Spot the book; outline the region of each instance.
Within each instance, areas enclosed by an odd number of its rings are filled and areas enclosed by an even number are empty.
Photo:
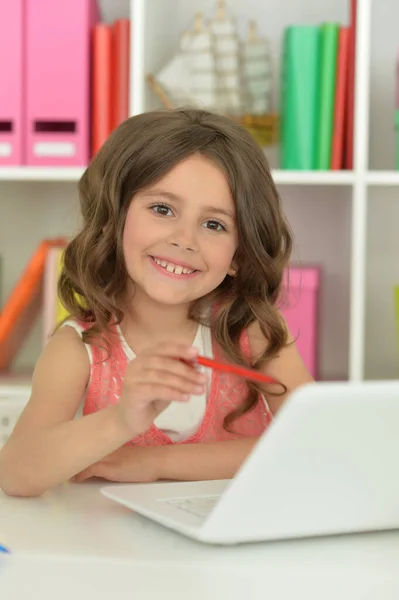
[[[350,0],[350,28],[348,50],[348,71],[347,94],[347,111],[346,130],[345,143],[344,162],[345,168],[349,170],[353,169],[353,148],[354,126],[354,97],[355,75],[356,34],[356,22],[357,0]]]
[[[119,19],[113,24],[112,31],[112,67],[111,106],[111,130],[115,129],[118,125],[128,118],[129,114],[129,66],[130,62],[129,58],[130,50],[130,20],[126,19]]]
[[[9,296],[0,314],[0,371],[9,369],[13,361],[26,339],[34,323],[39,316],[42,304],[44,276],[46,261],[49,250],[54,246],[65,245],[65,238],[44,239],[36,249]]]
[[[92,140],[91,149],[92,155],[95,155],[108,137],[111,131],[111,68],[112,34],[111,27],[104,23],[98,23],[93,27],[92,36],[92,93],[91,102],[92,114],[91,118],[92,132]]]
[[[318,120],[318,134],[317,151],[316,168],[322,170],[329,170],[331,165],[331,158],[332,138],[334,115],[334,108],[336,81],[338,37],[339,27],[338,23],[323,23],[321,27],[321,49],[320,72],[320,96]]]
[[[283,46],[281,84],[281,135],[280,164],[283,169],[307,170],[316,168],[316,158],[318,131],[318,115],[320,67],[320,28],[316,26],[291,26],[284,31]]]
[[[345,136],[344,134],[346,122],[347,105],[346,101],[347,97],[348,67],[348,55],[350,31],[348,27],[340,27],[338,40],[337,69],[334,106],[333,128],[332,137],[331,160],[331,170],[341,170],[344,166],[344,148]]]

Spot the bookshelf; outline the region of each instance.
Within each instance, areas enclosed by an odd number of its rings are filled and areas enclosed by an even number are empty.
[[[368,186],[388,186],[392,187],[399,186],[399,171],[378,171],[368,170],[366,174],[366,179]]]
[[[335,186],[348,185],[353,185],[354,181],[354,173],[346,171],[339,172],[325,171],[292,171],[288,170],[274,169],[273,172],[273,176],[274,180],[277,185],[331,185]]]
[[[387,96],[393,92],[396,55],[399,44],[394,25],[399,20],[399,8],[394,0],[386,0],[383,8],[374,0],[358,0],[356,52],[354,170],[350,171],[286,171],[278,169],[274,156],[265,150],[273,167],[273,176],[281,194],[286,212],[297,238],[297,249],[294,259],[321,264],[323,271],[321,346],[321,369],[323,378],[396,378],[399,361],[392,302],[395,267],[383,282],[375,262],[381,255],[380,247],[387,242],[384,224],[392,221],[391,212],[397,201],[399,172],[394,170],[394,149],[392,98],[381,99],[382,93]],[[70,235],[78,226],[76,185],[84,168],[21,168],[0,168],[0,214],[8,216],[0,221],[0,303],[11,289],[20,271],[40,239],[46,235]],[[174,52],[180,32],[190,26],[194,12],[200,8],[208,15],[215,13],[216,0],[201,0],[195,3],[182,0],[99,0],[104,20],[130,16],[132,20],[130,113],[135,114],[160,106],[145,81],[146,73],[155,73]],[[248,18],[256,18],[260,33],[269,37],[275,69],[275,104],[278,93],[279,52],[283,27],[293,23],[348,22],[349,0],[287,0],[271,10],[268,4],[260,5],[254,0],[226,0],[244,31]],[[33,363],[39,353],[40,332],[35,332],[19,363],[24,368]],[[16,233],[25,206],[29,225],[23,224],[20,244],[16,245]],[[392,232],[389,244],[390,253],[399,255],[399,243]],[[382,148],[388,138],[391,155],[384,154]],[[384,199],[379,207],[380,196]]]
[[[35,181],[41,181],[78,182],[84,171],[84,167],[0,167],[0,181],[28,182]],[[273,169],[273,177],[276,184],[287,185],[353,185],[355,181],[356,173],[352,171],[343,171],[339,172],[325,171],[294,171],[278,169]],[[366,182],[368,186],[399,186],[399,171],[376,171],[368,170],[366,173]]]
[[[30,181],[46,181],[77,182],[80,178],[85,168],[75,167],[23,167],[0,167],[0,181]]]
[[[84,167],[10,167],[0,168],[0,181],[46,181],[77,182],[80,178],[84,171]],[[353,172],[310,171],[292,171],[277,169],[273,169],[273,176],[274,180],[277,184],[288,185],[351,185],[355,182]]]

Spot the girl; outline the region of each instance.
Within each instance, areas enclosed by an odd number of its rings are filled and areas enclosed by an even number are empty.
[[[140,482],[162,479],[222,479],[232,477],[291,390],[311,380],[277,307],[283,271],[290,260],[292,240],[265,156],[249,133],[228,118],[193,109],[144,113],[127,120],[112,134],[83,175],[79,186],[83,228],[67,247],[59,287],[60,297],[72,317],[50,338],[34,370],[30,400],[5,448],[0,452],[0,486],[9,495],[37,495],[66,480],[96,476],[115,481]],[[193,367],[197,353],[256,367],[283,383],[283,393],[278,385],[264,389],[231,376],[203,372]],[[74,418],[82,405],[83,417]]]

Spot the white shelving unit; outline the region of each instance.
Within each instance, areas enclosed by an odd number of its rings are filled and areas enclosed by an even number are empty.
[[[84,167],[0,167],[0,181],[47,181],[78,182],[84,171]],[[354,172],[308,171],[293,171],[274,169],[273,174],[274,181],[278,184],[287,185],[352,185],[354,182]]]
[[[374,10],[381,9],[375,0],[358,0],[356,51],[354,170],[350,172],[314,171],[285,171],[273,168],[273,176],[279,188],[294,230],[299,229],[299,257],[307,262],[324,261],[327,266],[323,315],[328,323],[323,331],[322,350],[325,365],[324,374],[326,378],[344,375],[355,381],[367,377],[366,366],[367,349],[374,340],[367,337],[368,322],[376,317],[367,313],[367,292],[372,284],[367,280],[368,265],[373,258],[368,247],[368,207],[370,194],[381,188],[395,193],[399,185],[399,171],[370,169],[370,91],[373,87],[370,57],[373,47]],[[8,293],[37,241],[45,234],[56,235],[68,233],[74,230],[76,223],[71,224],[71,214],[76,212],[76,185],[84,168],[0,168],[0,215],[10,203],[10,223],[3,232],[0,220],[0,249],[6,281],[1,297]],[[173,53],[182,30],[188,27],[199,4],[193,0],[99,0],[106,20],[130,15],[132,22],[130,113],[136,114],[160,106],[144,80],[147,73],[154,73]],[[256,18],[261,32],[270,38],[277,62],[281,32],[290,23],[320,23],[324,20],[347,22],[350,0],[287,0],[278,6],[261,5],[255,0],[226,0],[244,30],[248,18]],[[26,234],[29,241],[9,267],[7,259],[14,249],[11,227],[17,228],[16,207],[27,206],[32,197],[37,205],[37,223],[30,223],[37,229]],[[216,0],[202,0],[200,4],[205,14],[214,13]],[[29,357],[37,358],[39,334],[32,341]],[[45,227],[42,223],[48,214],[52,215],[51,226]],[[379,373],[371,369],[373,376],[386,376],[387,372]],[[386,0],[395,9],[397,0]],[[8,234],[7,242],[2,243],[2,233]],[[394,75],[394,56],[392,56],[392,79]],[[367,362],[374,364],[372,352]],[[391,338],[391,355],[395,343]],[[390,12],[385,9],[384,19]],[[391,365],[388,375],[394,371]]]
[[[399,186],[399,171],[373,171],[369,170],[366,175],[366,181],[369,186]]]
[[[347,171],[338,172],[328,171],[296,171],[273,169],[273,178],[276,184],[281,185],[315,185],[319,186],[330,185],[336,186],[347,185],[353,185],[354,181],[354,173]]]
[[[365,331],[366,285],[367,223],[368,187],[373,185],[394,186],[399,185],[399,172],[385,171],[381,172],[369,170],[369,127],[371,27],[372,0],[358,0],[356,48],[354,149],[354,172],[332,172],[314,171],[302,172],[274,170],[273,174],[276,184],[282,186],[350,186],[351,192],[350,289],[348,375],[351,380],[362,380],[365,376]],[[162,7],[154,0],[131,0],[131,13],[133,17],[135,42],[132,48],[132,76],[140,79],[132,95],[132,113],[138,113],[151,107],[151,101],[143,84],[146,73],[158,67],[157,60],[167,54],[168,39],[163,46],[162,36],[156,35],[156,25],[151,21],[156,5],[158,13],[156,21],[173,25],[181,25],[181,20],[177,19],[172,23],[170,18],[173,12],[182,12],[182,2],[163,2]],[[147,53],[150,45],[160,45],[156,52]],[[303,1],[303,8],[315,3]],[[233,9],[237,7],[238,2],[229,2]],[[247,2],[248,14],[254,5]],[[174,32],[177,40],[178,32]]]
[[[20,167],[0,167],[0,181],[59,181],[66,182],[70,181],[74,182],[78,181],[83,173],[84,169],[83,167],[27,167],[24,166]]]

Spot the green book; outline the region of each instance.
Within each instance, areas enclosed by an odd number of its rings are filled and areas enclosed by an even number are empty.
[[[305,170],[316,169],[319,91],[320,59],[320,28],[316,26],[292,26],[285,29],[283,41],[281,83],[281,104],[280,165],[282,169]]]
[[[335,100],[336,74],[339,31],[339,24],[335,23],[324,23],[321,27],[321,50],[320,73],[320,93],[318,135],[317,162],[317,169],[326,170],[330,169],[331,165],[331,158]]]

